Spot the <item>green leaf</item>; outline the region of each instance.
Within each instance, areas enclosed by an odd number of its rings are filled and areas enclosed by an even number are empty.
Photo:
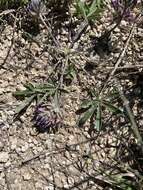
[[[81,109],[85,109],[89,107],[93,104],[93,101],[91,100],[84,100],[81,105],[80,108]]]
[[[109,102],[107,101],[103,101],[103,106],[105,107],[111,112],[115,114],[123,114],[123,110],[122,110],[119,108],[113,105]]]
[[[17,91],[12,94],[15,96],[23,96],[24,97],[33,95],[35,93],[32,91],[27,90],[23,90],[21,91]]]
[[[84,116],[81,116],[78,122],[79,127],[80,126],[84,125],[86,121],[92,117],[96,109],[96,106],[94,105],[86,111],[83,115]]]
[[[97,107],[96,121],[94,126],[99,132],[101,129],[102,124],[101,111],[101,106],[102,108],[101,103],[102,102],[98,102]]]
[[[16,117],[22,112],[26,110],[31,103],[35,97],[35,95],[32,96],[26,99],[17,107],[15,111],[15,115],[18,115]]]
[[[42,94],[37,94],[37,104],[40,104],[44,102],[47,98],[47,97],[51,96],[51,92],[47,92],[47,93],[40,95]]]
[[[86,20],[87,20],[87,19],[86,8],[85,10],[86,6],[85,8],[85,3],[80,0],[76,0],[77,5],[81,14],[83,15]]]
[[[55,88],[55,85],[50,83],[47,83],[43,84],[41,86],[41,84],[36,87],[43,88],[47,88],[52,89],[50,88]]]
[[[94,19],[94,20],[98,18],[102,12],[103,10],[103,0],[94,0],[90,7],[88,15],[87,14],[88,19]]]
[[[76,70],[74,64],[71,64],[71,66],[70,64],[66,70],[65,75],[66,79],[71,79],[71,80],[75,78],[76,74]]]
[[[96,12],[97,8],[97,4],[96,0],[94,0],[91,5],[89,10],[89,14],[86,16],[89,17]]]
[[[29,90],[33,91],[34,89],[34,85],[31,83],[27,83],[29,84],[26,84],[23,86]]]

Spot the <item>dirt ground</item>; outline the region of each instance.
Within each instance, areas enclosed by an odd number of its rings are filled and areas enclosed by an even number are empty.
[[[21,25],[14,24],[9,22],[1,24],[0,47],[0,190],[72,190],[119,189],[118,185],[114,185],[114,179],[117,179],[119,171],[126,170],[133,178],[135,174],[125,169],[131,160],[126,157],[126,150],[125,145],[133,139],[130,129],[124,118],[112,115],[112,117],[107,113],[104,114],[103,124],[104,128],[100,133],[96,131],[89,133],[89,126],[88,122],[84,127],[78,127],[76,123],[78,119],[77,111],[83,99],[87,99],[87,88],[94,88],[97,92],[112,70],[129,34],[131,27],[129,23],[122,21],[120,27],[115,29],[111,39],[113,46],[112,52],[108,55],[100,56],[94,53],[92,48],[90,35],[100,35],[109,21],[106,17],[103,17],[100,24],[92,30],[88,27],[86,32],[82,35],[79,41],[74,44],[71,53],[68,54],[68,58],[76,67],[78,73],[69,85],[65,85],[68,93],[63,94],[60,100],[63,126],[59,128],[57,132],[43,133],[38,133],[33,126],[32,118],[35,105],[35,101],[31,104],[23,115],[16,121],[13,120],[16,108],[22,101],[16,99],[12,94],[17,90],[23,90],[26,83],[30,82],[39,84],[46,81],[58,62],[66,63],[66,56],[63,56],[55,46],[50,41],[47,29],[40,22],[40,32],[32,37],[27,36],[27,32],[23,27],[25,20],[20,21],[21,18],[18,18]],[[127,96],[132,100],[127,93],[140,90],[141,89],[135,87],[138,80],[141,81],[143,62],[143,25],[139,24],[134,28],[134,33],[128,47],[125,55],[119,67],[128,67],[117,70],[116,76],[119,78]],[[61,28],[54,29],[64,51],[69,44],[68,37],[69,34],[67,20],[61,22]],[[143,112],[138,102],[138,95],[135,95],[132,103],[132,107],[139,126],[142,132]],[[78,29],[79,24],[75,25]],[[58,70],[61,71],[61,65]],[[104,27],[101,23],[105,23]]]

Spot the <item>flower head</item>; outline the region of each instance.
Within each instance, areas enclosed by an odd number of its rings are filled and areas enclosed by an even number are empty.
[[[27,7],[28,13],[29,11],[31,15],[35,16],[39,16],[39,14],[43,14],[46,13],[46,7],[43,1],[41,0],[31,0]]]
[[[57,115],[51,111],[49,111],[47,112],[43,106],[44,105],[38,105],[35,110],[33,120],[34,124],[36,128],[39,132],[43,132],[50,131],[50,129],[54,130],[58,130],[56,129],[61,126],[61,122]]]

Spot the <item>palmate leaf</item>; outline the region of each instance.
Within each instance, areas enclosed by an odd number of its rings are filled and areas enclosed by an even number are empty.
[[[90,4],[87,4],[87,3],[80,0],[76,0],[76,11],[78,15],[80,15],[86,19],[84,20],[90,20],[94,19],[93,20],[97,19],[100,15],[100,13],[102,13],[104,9],[103,9],[105,4],[103,0],[92,0],[94,1]]]
[[[31,83],[27,83],[29,84],[24,84],[24,87],[28,90],[29,90],[33,91],[34,89],[34,85]]]
[[[50,83],[46,83],[42,84],[37,84],[35,85],[35,89],[51,89],[55,88],[55,85]]]
[[[102,13],[104,7],[103,0],[94,0],[89,9],[89,12],[87,16],[88,19],[97,19],[100,14],[101,13]]]
[[[97,102],[98,101],[92,100],[84,100],[80,106],[80,108],[76,111],[76,115],[77,113],[78,115],[84,113],[92,106],[96,106]]]
[[[80,126],[84,125],[86,121],[92,117],[96,109],[96,105],[92,105],[79,119],[78,124]]]
[[[72,65],[69,65],[65,72],[65,74],[64,74],[66,79],[70,79],[70,80],[74,79],[77,73],[76,69],[74,65],[75,64],[70,64]]]
[[[49,92],[49,96],[50,95],[54,94],[56,87],[52,84],[47,83],[49,84],[35,85],[34,85],[30,83],[23,86],[27,89],[25,90],[19,90],[13,93],[14,96],[16,96],[26,97],[30,96],[34,94],[43,94]]]
[[[30,96],[34,94],[34,92],[29,90],[24,90],[20,91],[17,91],[12,94],[15,96],[27,97]]]
[[[111,102],[115,100],[120,98],[119,92],[115,89],[117,88],[112,87],[114,88],[110,91],[109,90],[107,97],[108,95],[108,101],[112,101]]]
[[[99,3],[101,3],[96,1],[98,0],[94,0],[91,5],[89,9],[89,13],[88,13],[87,17],[89,17],[94,14],[97,10],[97,8],[101,8],[100,7]]]
[[[109,102],[107,101],[103,101],[103,106],[109,110],[111,112],[115,114],[123,114],[123,110],[122,110],[119,108],[113,105]]]
[[[93,103],[93,101],[89,100],[84,100],[80,106],[81,109],[85,109],[90,107]]]
[[[31,95],[33,96],[27,98],[16,108],[15,113],[16,117],[18,117],[23,111],[27,111],[26,110],[30,104],[31,104],[35,97],[35,95]]]
[[[87,13],[85,3],[80,0],[76,0],[76,12],[77,10],[78,14],[81,14],[87,21],[87,14],[86,11]]]

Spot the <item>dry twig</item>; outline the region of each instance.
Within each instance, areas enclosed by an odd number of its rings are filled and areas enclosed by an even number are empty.
[[[14,23],[13,31],[12,36],[11,44],[9,48],[6,56],[3,62],[0,66],[0,70],[1,68],[6,69],[3,67],[5,63],[6,63],[12,49],[15,41],[15,39],[14,39],[16,27],[17,15],[16,15]]]

